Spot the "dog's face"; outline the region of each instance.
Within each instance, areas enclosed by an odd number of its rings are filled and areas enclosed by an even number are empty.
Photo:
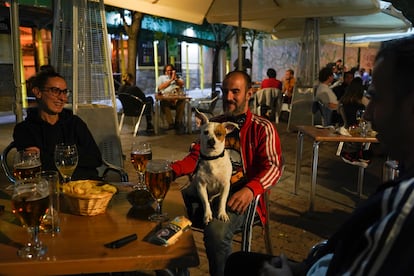
[[[209,122],[201,125],[200,139],[201,153],[206,156],[216,156],[220,154],[224,151],[225,145],[225,138],[227,134],[234,130],[236,126],[235,124],[229,122],[221,123],[213,122]]]

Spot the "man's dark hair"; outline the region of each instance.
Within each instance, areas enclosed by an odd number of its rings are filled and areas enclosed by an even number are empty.
[[[267,71],[267,76],[270,78],[276,78],[277,74],[276,70],[272,68],[269,68]]]
[[[59,77],[60,78],[64,79],[63,76],[56,72],[53,67],[49,66],[42,69],[32,78],[30,78],[31,82],[31,88],[38,87],[36,88],[42,89],[44,88],[49,78]]]
[[[325,82],[329,77],[333,75],[333,71],[331,67],[326,67],[322,68],[319,72],[319,76],[318,78],[320,82]]]
[[[171,70],[176,70],[174,66],[171,64],[167,64],[165,65],[163,71],[165,75],[167,68],[167,67],[171,67],[173,69]]]

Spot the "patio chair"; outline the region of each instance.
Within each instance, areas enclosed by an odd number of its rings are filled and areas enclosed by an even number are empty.
[[[106,180],[111,180],[115,177],[120,177],[122,182],[128,182],[128,175],[124,168],[125,155],[123,154],[121,141],[118,133],[117,118],[113,107],[105,105],[89,104],[79,104],[77,115],[81,117],[87,124],[98,146],[99,146],[104,163],[98,169],[99,175],[103,177]]]
[[[321,118],[321,122],[322,126],[326,127],[332,124],[332,110],[328,108],[325,104],[318,100],[313,102],[312,111],[315,114],[319,114]]]
[[[16,151],[16,147],[14,141],[13,141],[7,146],[6,147],[1,154],[0,158],[1,166],[6,176],[11,183],[14,183],[16,180],[13,175],[13,157]]]
[[[125,93],[119,93],[117,98],[121,101],[122,105],[122,111],[119,126],[119,132],[121,132],[123,125],[125,117],[131,117],[135,123],[133,134],[134,138],[136,136],[143,116],[145,110],[146,104],[139,98],[133,95]]]
[[[279,120],[280,113],[282,109],[283,99],[283,94],[280,89],[274,88],[264,88],[256,91],[254,95],[254,105],[255,113],[262,116],[265,112],[262,111],[262,109],[270,109],[272,114],[275,118],[275,123],[278,124]]]
[[[212,93],[212,95],[210,99],[202,99],[198,100],[197,105],[198,106],[193,107],[192,110],[193,112],[197,109],[199,112],[204,113],[213,117],[215,116],[214,111],[217,103],[220,98],[220,91],[216,90],[216,91]]]

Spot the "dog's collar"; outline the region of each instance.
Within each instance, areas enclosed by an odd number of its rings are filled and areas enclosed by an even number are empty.
[[[220,158],[224,156],[225,150],[223,150],[221,154],[214,156],[207,156],[201,153],[200,154],[200,158],[204,160],[214,160]]]

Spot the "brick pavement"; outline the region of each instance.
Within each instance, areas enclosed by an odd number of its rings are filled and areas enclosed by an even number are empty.
[[[270,198],[270,211],[272,238],[275,254],[285,253],[289,258],[298,261],[305,257],[310,247],[316,243],[329,237],[349,215],[360,201],[356,194],[357,175],[358,171],[357,167],[346,164],[335,154],[337,145],[332,143],[324,143],[320,144],[318,179],[314,212],[308,212],[309,201],[310,171],[312,147],[311,141],[305,137],[301,181],[298,195],[293,194],[296,145],[296,133],[286,131],[286,122],[281,122],[277,127],[279,132],[286,164],[284,174],[279,184],[273,188]],[[173,131],[166,131],[157,136],[148,136],[140,129],[138,139],[151,142],[153,146],[153,158],[180,159],[185,155],[191,142],[196,138],[197,134],[176,136]],[[373,192],[381,179],[382,165],[385,159],[376,154],[370,166],[365,171],[364,196]],[[207,261],[202,240],[202,234],[195,231],[194,235],[200,258],[200,267],[190,269],[191,275],[206,275],[208,271]],[[0,151],[10,142],[13,126],[13,122],[0,123]],[[121,137],[124,152],[128,154],[132,139],[132,126],[127,124],[123,129]],[[251,250],[259,252],[265,252],[264,245],[260,228],[256,226]],[[129,174],[132,182],[137,179],[131,164],[127,159],[124,165]],[[0,172],[0,185],[6,184],[4,173]],[[184,177],[177,181],[183,185],[188,179]],[[144,272],[137,275],[153,275],[149,272]],[[235,242],[234,247],[237,251],[240,245]],[[378,151],[374,144],[374,152]]]

